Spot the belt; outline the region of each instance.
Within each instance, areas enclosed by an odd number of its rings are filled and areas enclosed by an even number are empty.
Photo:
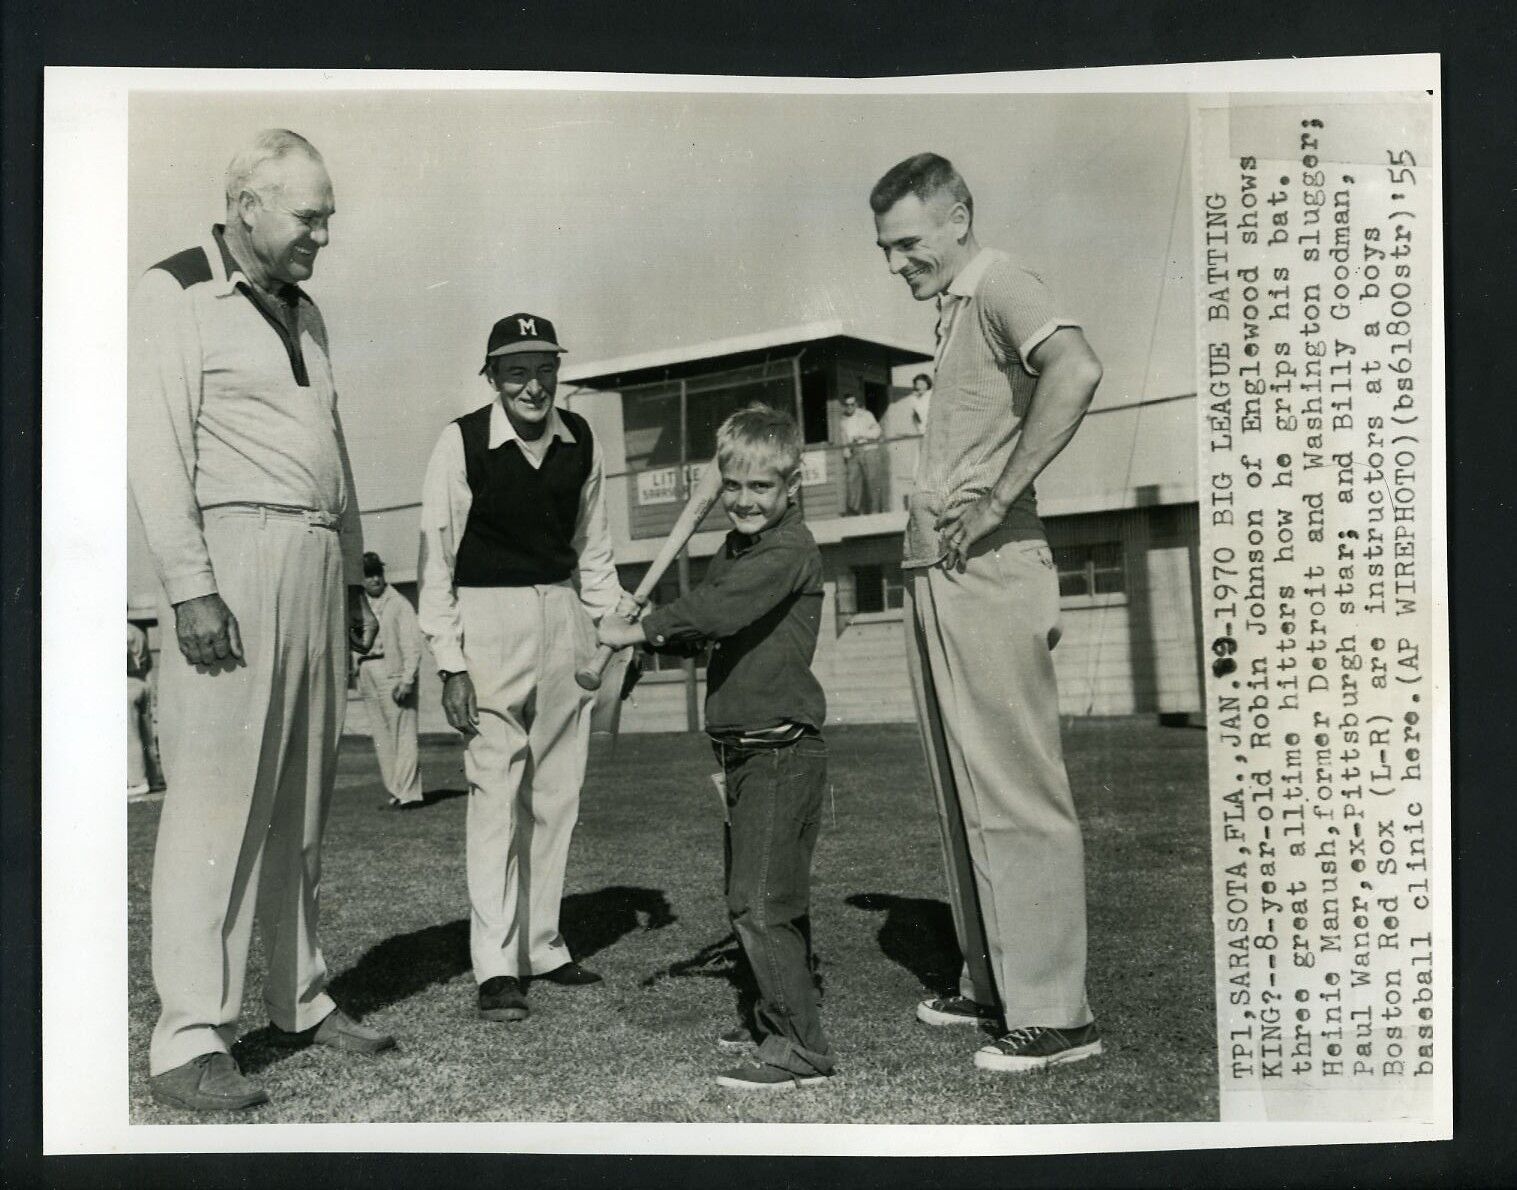
[[[381,653],[377,654],[370,653],[359,657],[359,662],[361,663],[385,659],[385,655]]]
[[[205,507],[202,511],[257,516],[263,521],[270,518],[298,520],[313,526],[335,531],[341,526],[341,516],[322,510],[287,505],[252,502],[231,501]]]

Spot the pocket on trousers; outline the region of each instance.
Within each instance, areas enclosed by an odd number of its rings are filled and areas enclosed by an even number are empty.
[[[793,812],[799,825],[804,828],[820,821],[827,783],[827,748],[816,740],[804,740],[790,747],[786,775],[786,789],[792,799]]]
[[[1047,648],[1052,652],[1062,637],[1057,571],[1050,547],[1040,539],[1007,542],[998,547],[996,553],[999,571],[1008,591],[1017,604],[1013,614],[1031,625],[1036,635],[1045,640]]]

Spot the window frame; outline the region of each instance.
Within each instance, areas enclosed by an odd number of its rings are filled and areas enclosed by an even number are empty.
[[[1120,539],[1104,539],[1097,541],[1066,542],[1052,547],[1056,578],[1060,585],[1059,604],[1061,608],[1089,608],[1126,605],[1129,601],[1130,580],[1125,542]],[[1097,591],[1097,572],[1108,573],[1114,572],[1121,577],[1121,589],[1117,591]],[[1087,589],[1081,593],[1066,594],[1062,589],[1065,576],[1082,573]],[[1060,554],[1078,550],[1083,556],[1083,567],[1078,571],[1061,566]],[[1098,552],[1104,548],[1110,548],[1116,555],[1115,565],[1098,566]]]

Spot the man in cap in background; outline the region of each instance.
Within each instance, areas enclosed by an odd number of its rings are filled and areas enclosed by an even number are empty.
[[[386,582],[384,563],[377,553],[367,552],[363,556],[363,582],[365,596],[377,622],[377,635],[366,649],[359,633],[349,633],[358,658],[358,688],[363,698],[383,782],[390,796],[383,808],[404,810],[425,805],[419,767],[417,689],[423,641],[417,617],[409,602]]]
[[[423,488],[419,606],[421,626],[444,678],[443,707],[449,723],[468,739],[467,879],[471,906],[471,954],[481,1019],[512,1022],[528,1017],[527,986],[536,979],[570,987],[598,983],[601,977],[573,961],[558,926],[567,855],[586,765],[592,697],[576,685],[574,673],[596,649],[594,623],[610,611],[637,612],[616,579],[604,495],[602,448],[584,418],[554,406],[561,348],[551,321],[523,312],[497,321],[489,334],[483,369],[496,398],[445,427],[430,459]]]
[[[326,968],[316,938],[322,833],[334,781],[346,696],[345,583],[350,617],[361,618],[360,531],[322,316],[298,284],[311,276],[336,206],[322,157],[303,137],[281,129],[259,134],[233,158],[225,177],[226,218],[202,242],[149,268],[132,295],[130,333],[128,477],[166,598],[158,622],[174,630],[178,647],[161,650],[162,752],[174,783],[162,806],[152,881],[152,966],[162,1010],[150,1043],[151,1090],[160,1101],[192,1110],[243,1108],[268,1099],[231,1058],[255,915],[268,961],[262,992],[277,1040],[371,1054],[394,1045],[392,1037],[350,1020],[325,992]]]

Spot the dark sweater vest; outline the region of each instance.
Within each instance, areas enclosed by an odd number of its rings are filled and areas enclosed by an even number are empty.
[[[472,505],[455,561],[454,582],[459,587],[513,587],[563,582],[574,573],[578,561],[573,542],[583,488],[592,471],[593,438],[584,418],[564,410],[556,411],[576,440],[572,443],[554,438],[539,468],[533,468],[518,444],[508,441],[493,451],[488,446],[491,405],[456,419],[462,438]]]

